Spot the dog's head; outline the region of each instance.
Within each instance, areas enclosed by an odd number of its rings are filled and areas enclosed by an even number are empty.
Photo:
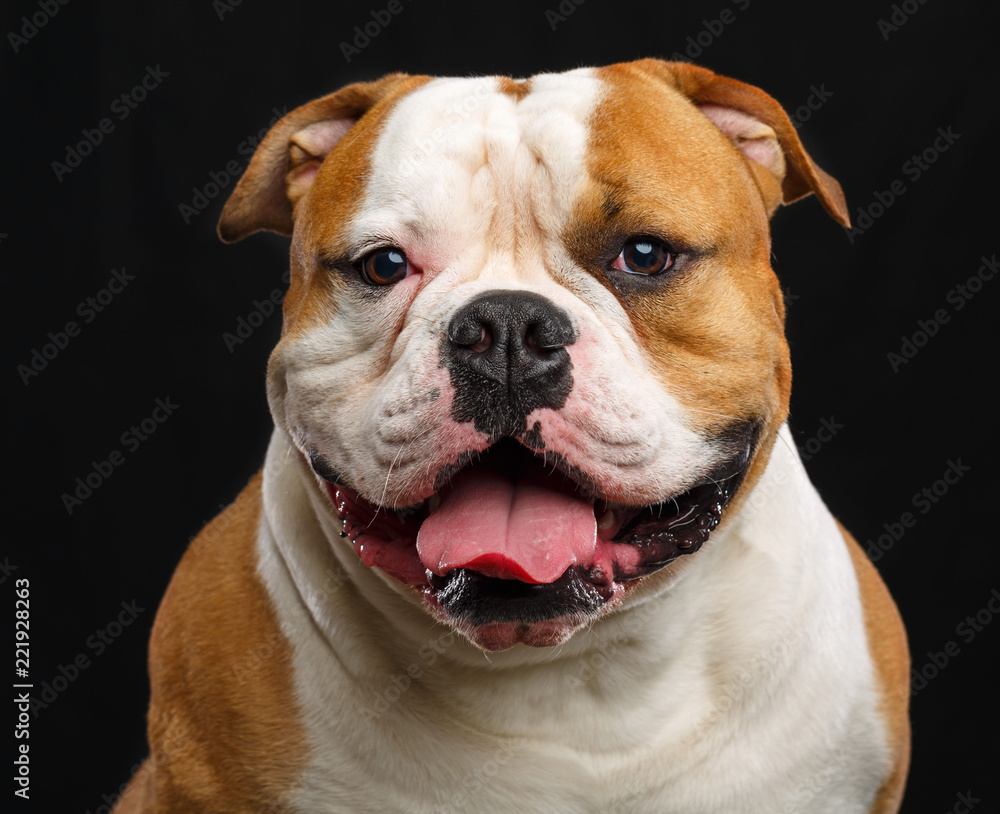
[[[760,90],[687,64],[646,61],[517,80],[506,78],[436,79],[398,75],[348,87],[294,110],[269,131],[225,208],[218,230],[230,242],[265,228],[291,236],[291,284],[285,301],[283,335],[269,363],[268,393],[274,418],[310,466],[363,563],[419,593],[430,611],[485,649],[560,643],[682,555],[695,553],[760,474],[787,410],[791,380],[781,292],[770,266],[769,217],[778,206],[813,192],[832,216],[846,226],[846,208],[838,184],[811,161],[780,105]]]

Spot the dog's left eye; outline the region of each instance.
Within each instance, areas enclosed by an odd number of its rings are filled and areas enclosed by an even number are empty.
[[[674,266],[675,255],[669,246],[649,238],[637,238],[627,242],[613,264],[613,268],[630,273],[649,276],[659,274]]]
[[[378,286],[389,285],[400,281],[405,277],[409,266],[406,256],[399,248],[386,248],[377,250],[363,258],[360,264],[360,273],[365,282]]]

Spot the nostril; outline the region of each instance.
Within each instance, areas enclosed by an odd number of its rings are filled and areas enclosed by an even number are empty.
[[[536,357],[543,358],[551,356],[553,352],[565,347],[563,343],[556,341],[551,341],[539,335],[540,333],[538,326],[533,325],[528,327],[523,339],[523,346]]]
[[[474,352],[481,353],[489,349],[494,343],[492,332],[490,331],[484,326],[481,330],[480,337],[478,341],[468,345],[468,348]]]
[[[522,339],[522,347],[538,360],[550,360],[554,358],[561,358],[561,353],[567,344],[571,344],[574,337],[543,323],[534,323],[528,325]]]

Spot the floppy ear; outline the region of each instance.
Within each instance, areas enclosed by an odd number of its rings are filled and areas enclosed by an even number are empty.
[[[287,235],[292,234],[295,205],[310,187],[323,160],[358,120],[373,108],[416,80],[404,74],[392,74],[374,82],[353,84],[297,108],[276,123],[257,148],[247,168],[224,207],[218,226],[218,234],[225,243],[235,242],[259,230],[268,230]]]
[[[838,182],[815,164],[805,150],[790,119],[778,102],[759,88],[716,74],[710,70],[682,62],[664,62],[657,60],[644,60],[640,63],[644,69],[665,78],[700,108],[750,161],[770,216],[782,204],[791,203],[811,193],[815,194],[828,214],[847,229],[851,226],[845,198]]]

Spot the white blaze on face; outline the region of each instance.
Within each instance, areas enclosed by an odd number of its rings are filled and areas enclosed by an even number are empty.
[[[570,213],[576,186],[583,180],[588,121],[600,92],[600,83],[588,69],[567,74],[538,76],[531,80],[530,93],[519,100],[499,91],[497,78],[436,79],[398,101],[380,136],[373,158],[365,201],[353,222],[353,232],[359,240],[374,234],[396,235],[432,267],[444,260],[449,274],[457,280],[490,277],[503,286],[517,285],[517,276],[530,277],[541,269],[545,241],[556,241]]]

